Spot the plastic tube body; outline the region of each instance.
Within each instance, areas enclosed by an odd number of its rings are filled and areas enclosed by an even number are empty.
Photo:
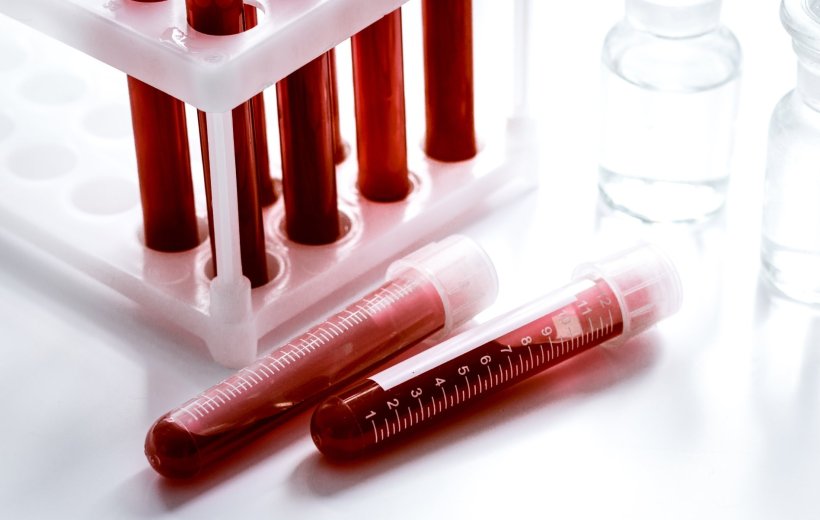
[[[389,202],[403,199],[411,189],[408,176],[401,22],[401,10],[395,10],[351,38],[357,135],[358,179],[358,189],[363,196],[371,200]]]
[[[277,83],[277,93],[285,211],[285,228],[288,238],[296,242],[307,244],[324,244],[334,242],[340,235],[335,170],[329,61],[328,54],[324,53]]]
[[[154,424],[146,441],[146,453],[152,466],[162,475],[179,478],[192,476],[214,461],[242,446],[303,405],[312,402],[319,396],[387,356],[432,334],[444,326],[444,310],[439,296],[432,284],[411,276],[393,280],[328,320],[196,397],[179,408],[166,414]]]
[[[232,116],[240,234],[240,244],[243,274],[250,279],[253,288],[269,282],[262,215],[257,184],[257,171],[251,102],[246,102],[232,110]],[[240,33],[244,30],[244,3],[240,0],[227,0],[216,2],[201,2],[193,0],[186,0],[188,24],[199,32],[214,35],[228,35]],[[211,204],[210,168],[208,149],[207,126],[205,114],[199,111],[200,138],[205,176],[206,197],[208,202],[209,225],[214,272],[218,271],[215,250],[214,231]]]
[[[679,281],[673,267],[651,250],[641,249],[627,255],[628,262],[608,262],[603,272],[585,271],[582,279],[556,292],[440,344],[405,361],[378,373],[320,404],[312,417],[311,426],[312,437],[318,449],[331,458],[350,458],[372,452],[462,408],[467,404],[534,375],[593,347],[640,332],[660,319],[676,311],[680,303]]]
[[[167,252],[184,251],[197,246],[199,241],[189,154],[185,109],[182,102],[147,84],[129,76],[128,84],[142,207],[145,245],[151,249]]]
[[[472,0],[422,0],[422,7],[426,108],[426,130],[424,149],[428,156],[437,160],[449,162],[467,160],[476,155],[477,148],[474,124],[473,62],[472,35]]]

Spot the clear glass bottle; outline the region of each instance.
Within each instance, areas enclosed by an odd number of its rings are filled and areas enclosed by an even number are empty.
[[[626,0],[625,18],[611,29],[605,40],[602,53],[603,75],[602,139],[599,161],[599,187],[603,197],[610,205],[647,221],[690,221],[699,220],[721,209],[725,201],[739,91],[741,54],[738,41],[730,30],[720,24],[721,0]]]
[[[797,83],[796,88],[784,96],[776,106],[770,122],[763,212],[761,256],[764,273],[783,293],[795,299],[812,303],[820,303],[820,0],[783,0],[781,4],[781,20],[793,39],[793,47],[798,57]]]

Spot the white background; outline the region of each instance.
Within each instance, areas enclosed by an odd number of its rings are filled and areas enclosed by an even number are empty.
[[[192,338],[156,324],[148,312],[0,234],[0,516],[7,518],[438,518],[541,517],[564,518],[819,518],[820,506],[820,312],[780,298],[759,277],[759,227],[768,117],[776,101],[794,85],[795,60],[774,1],[726,0],[723,19],[736,33],[744,50],[742,91],[729,198],[725,212],[707,223],[691,226],[647,226],[609,211],[599,202],[596,189],[600,46],[607,31],[622,15],[622,3],[614,0],[562,1],[535,0],[531,20],[533,35],[530,64],[533,114],[539,121],[540,187],[468,226],[454,229],[478,239],[497,263],[503,291],[491,314],[526,300],[532,293],[565,284],[573,266],[594,245],[625,242],[636,236],[658,239],[678,256],[685,279],[685,305],[678,315],[618,350],[598,349],[495,397],[442,428],[373,459],[346,466],[329,465],[316,451],[308,435],[308,412],[297,417],[206,477],[187,483],[167,482],[152,471],[141,452],[145,433],[155,419],[230,373],[210,362],[204,347]],[[478,105],[509,106],[509,92],[496,84],[508,77],[510,60],[503,55],[511,23],[511,2],[475,1]],[[351,290],[290,325],[291,333],[353,296]],[[418,2],[405,6],[405,18],[417,17]],[[417,50],[406,33],[408,62]],[[265,338],[262,347],[270,350],[280,338]]]

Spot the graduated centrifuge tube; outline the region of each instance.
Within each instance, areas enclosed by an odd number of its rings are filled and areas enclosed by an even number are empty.
[[[776,105],[770,122],[762,230],[762,261],[764,274],[778,288],[793,299],[820,304],[820,184],[819,166],[820,162],[820,44],[820,3],[800,0],[784,0],[781,5],[781,20],[793,39],[798,65],[797,86]]]
[[[313,416],[311,426],[313,440],[320,451],[331,458],[348,458],[372,452],[434,421],[445,419],[465,405],[536,374],[595,346],[627,339],[677,311],[681,298],[680,282],[675,268],[665,255],[652,246],[643,245],[597,263],[579,266],[573,282],[561,289],[444,342],[372,376],[320,404]]]
[[[268,431],[286,417],[397,352],[436,333],[447,334],[455,327],[467,321],[494,301],[497,291],[497,281],[493,265],[480,247],[466,237],[454,236],[425,247],[392,264],[388,270],[387,281],[380,287],[308,331],[174,410],[162,416],[151,428],[146,438],[145,451],[151,466],[164,476],[179,478],[191,477],[213,462],[244,446],[247,442]]]
[[[626,0],[626,17],[607,34],[602,53],[603,77],[603,101],[601,148],[599,160],[599,186],[602,196],[610,205],[647,221],[689,221],[701,219],[721,209],[724,203],[728,180],[739,88],[741,54],[739,44],[730,30],[719,23],[721,0]]]

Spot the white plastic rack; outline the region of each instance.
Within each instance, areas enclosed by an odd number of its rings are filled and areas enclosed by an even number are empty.
[[[345,135],[353,151],[338,169],[339,208],[349,225],[346,234],[332,245],[306,246],[289,241],[281,229],[283,202],[265,210],[266,247],[274,278],[267,284],[254,290],[241,272],[230,110],[403,4],[407,0],[252,0],[259,13],[259,26],[236,36],[207,36],[192,30],[186,25],[184,0],[143,3],[125,0],[0,0],[0,41],[0,229],[21,238],[118,291],[155,313],[203,338],[216,362],[233,367],[244,366],[256,357],[258,339],[363,273],[429,238],[435,238],[448,222],[532,185],[533,155],[519,121],[479,135],[482,150],[473,160],[446,164],[425,158],[411,130],[424,116],[408,108],[409,161],[415,188],[404,201],[389,204],[366,201],[356,193],[355,136]],[[218,276],[211,278],[207,225],[202,226],[203,243],[184,253],[159,253],[143,247],[136,169],[123,73],[129,74],[207,112]],[[199,217],[205,223],[204,204],[198,198]],[[67,45],[37,36],[30,27]]]

